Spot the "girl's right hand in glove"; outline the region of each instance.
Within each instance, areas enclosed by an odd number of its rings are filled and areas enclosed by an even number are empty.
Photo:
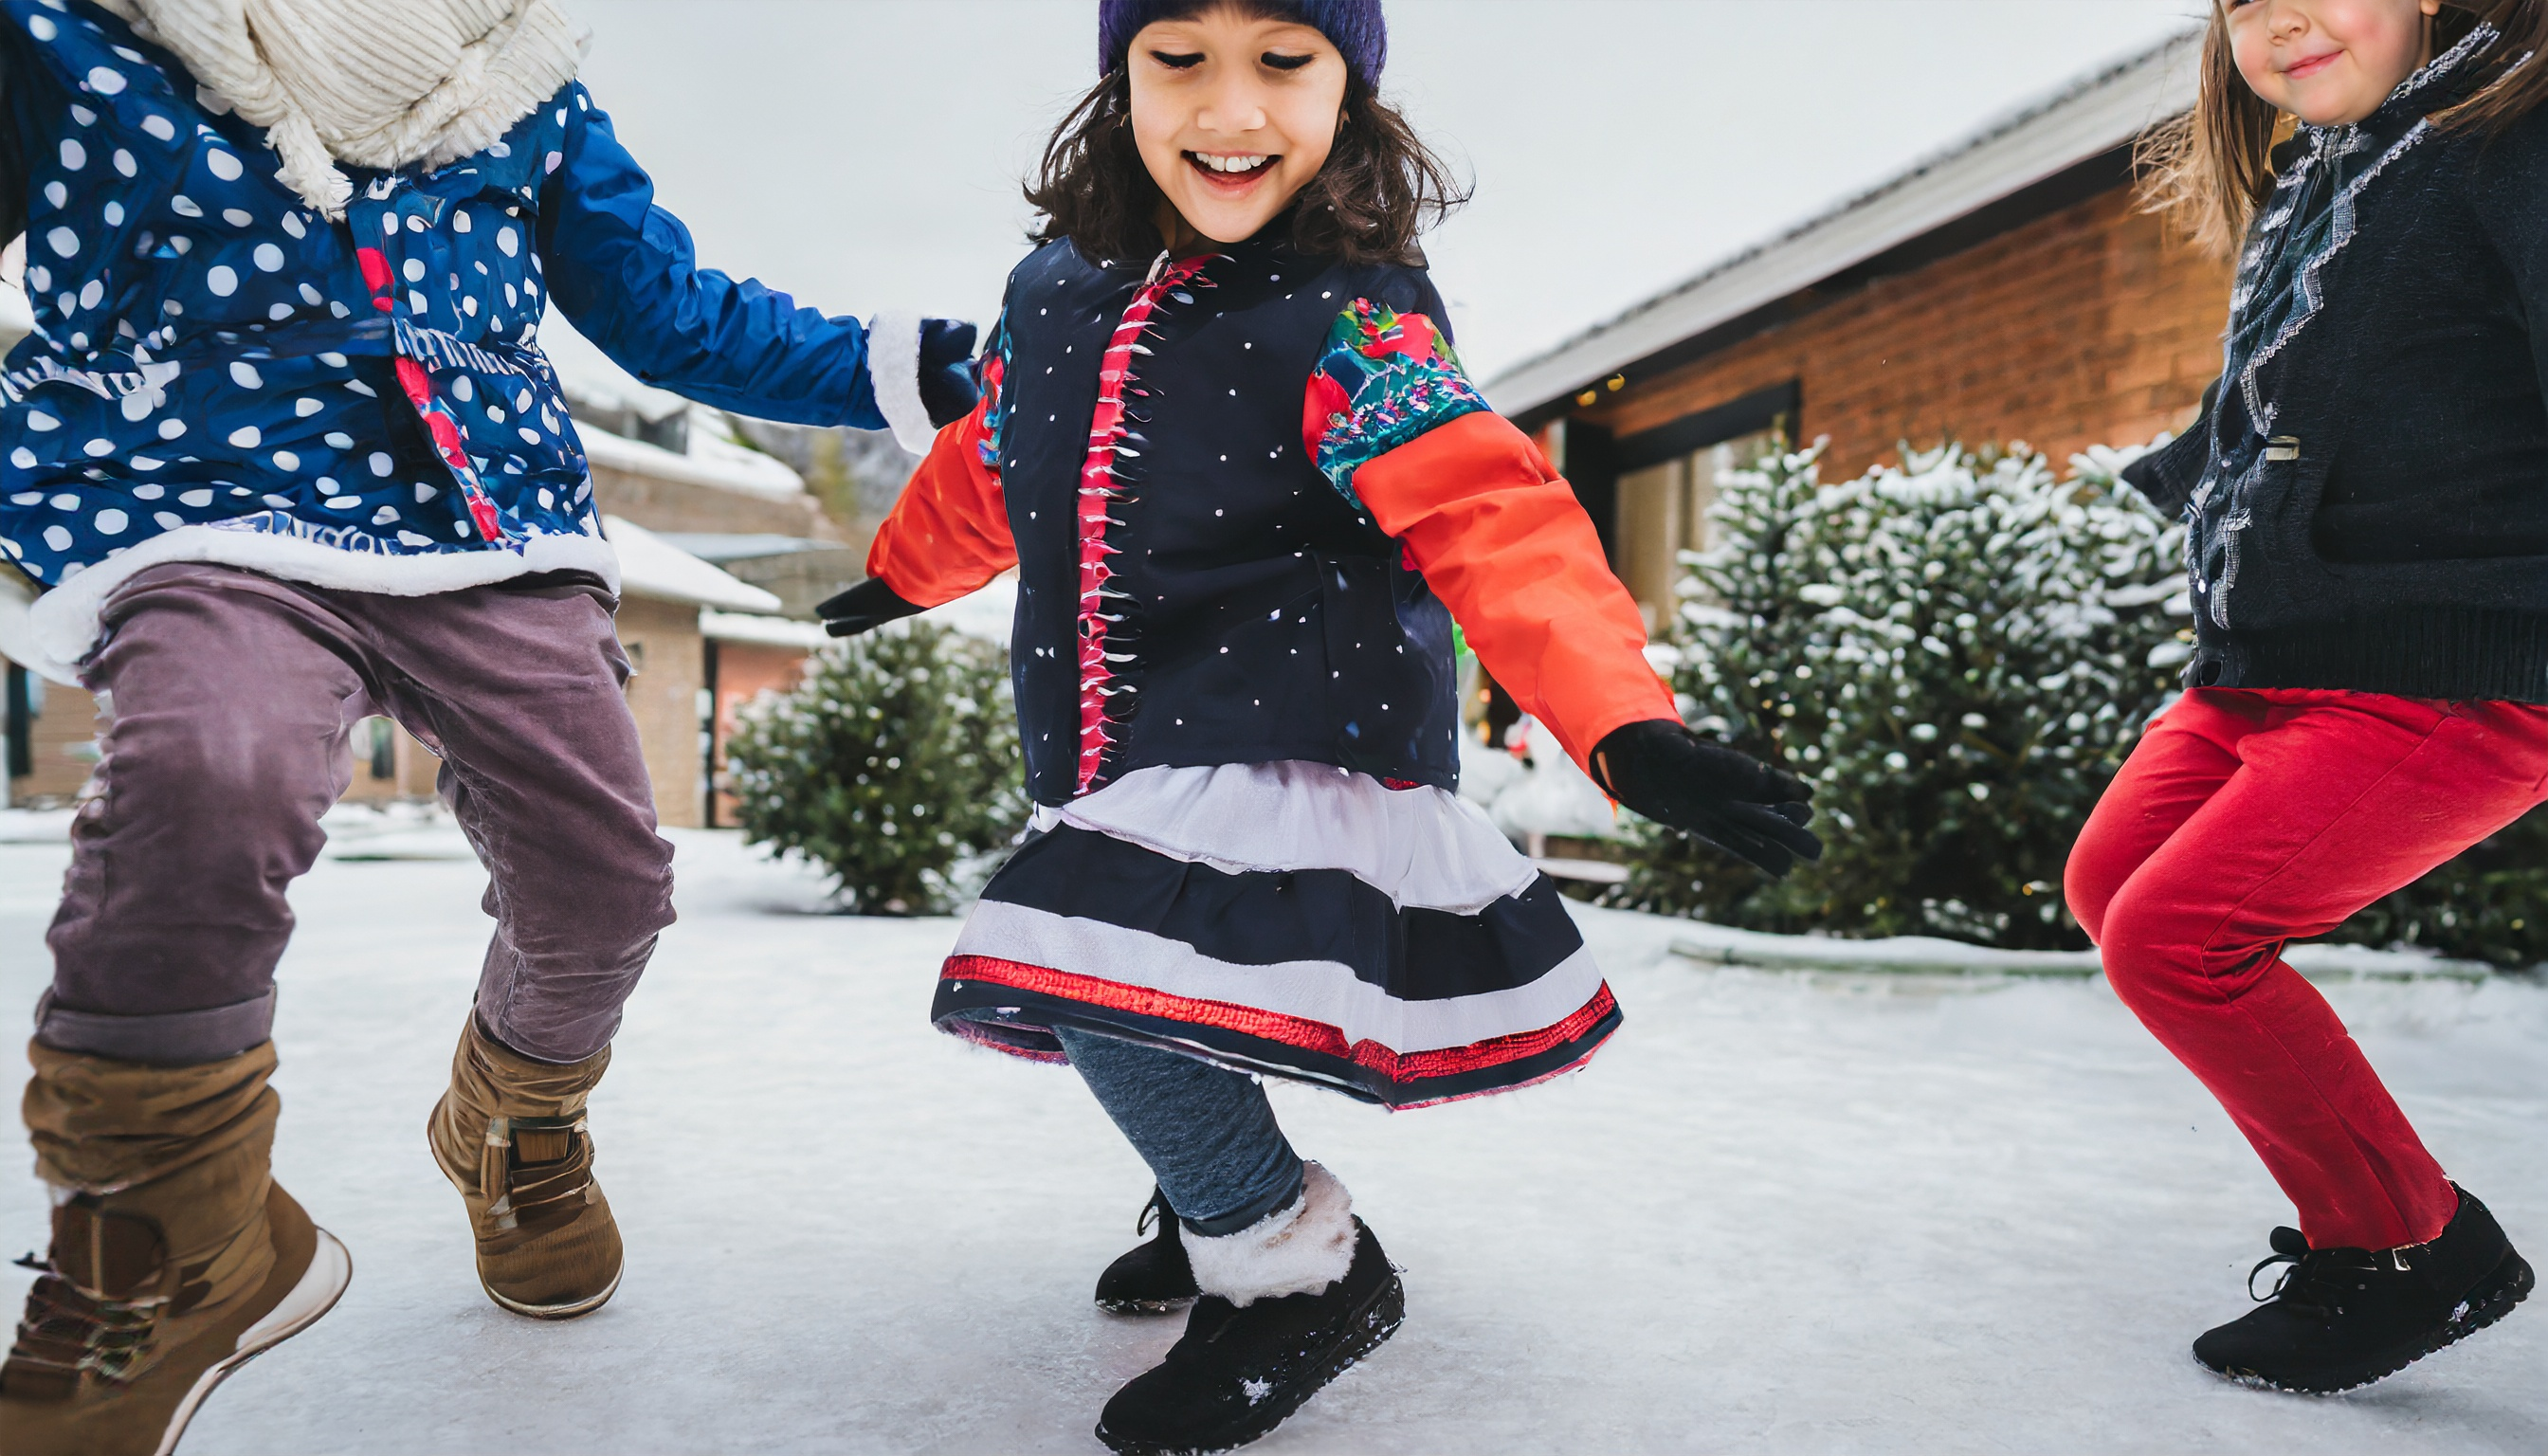
[[[1821,841],[1804,827],[1812,818],[1810,786],[1793,774],[1770,767],[1734,749],[1699,738],[1677,720],[1657,719],[1628,724],[1603,737],[1591,756],[1593,777],[1615,800],[1650,819],[1692,834],[1774,876],[1784,877],[1797,858],[1818,862],[1824,850]]]
[[[919,613],[926,609],[901,597],[880,580],[870,578],[819,603],[816,609],[829,635],[839,638],[860,635],[891,621]]]

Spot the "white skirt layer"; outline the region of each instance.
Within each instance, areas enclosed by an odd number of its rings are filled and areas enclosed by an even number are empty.
[[[1476,807],[1437,787],[1391,789],[1370,776],[1325,764],[1282,763],[1142,769],[1062,807],[1038,806],[1033,827],[1046,830],[1064,823],[1127,841],[1167,857],[1230,872],[1341,869],[1388,895],[1399,906],[1471,914],[1533,885],[1539,872]]]

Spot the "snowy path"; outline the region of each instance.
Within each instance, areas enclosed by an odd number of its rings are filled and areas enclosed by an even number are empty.
[[[1587,1074],[1525,1095],[1393,1117],[1304,1090],[1277,1094],[1297,1144],[1337,1169],[1407,1274],[1410,1319],[1400,1337],[1261,1447],[1262,1451],[2089,1451],[2537,1452],[2548,1448],[2548,1309],[2538,1309],[2369,1392],[2327,1401],[2254,1394],[2204,1377],[2183,1352],[2196,1330],[2244,1307],[2238,1279],[2288,1209],[2203,1093],[2095,982],[1953,985],[1701,969],[1662,956],[1676,923],[1595,912],[1585,917],[1628,1013],[1627,1029]],[[632,1249],[625,1289],[597,1318],[551,1327],[502,1315],[475,1291],[460,1208],[421,1145],[484,937],[474,863],[324,863],[296,892],[304,928],[284,967],[281,1177],[355,1251],[356,1282],[334,1316],[234,1379],[196,1425],[185,1452],[1099,1451],[1087,1434],[1103,1399],[1173,1339],[1173,1324],[1107,1320],[1086,1302],[1096,1271],[1128,1242],[1148,1179],[1069,1074],[966,1049],[923,1025],[930,978],[954,924],[823,917],[809,877],[759,863],[728,836],[680,836],[682,914],[635,1004],[595,1111],[603,1173]],[[2534,1257],[2548,1252],[2548,992],[2532,984],[2339,984],[2330,992],[2455,1174],[2488,1197]],[[0,844],[0,1007],[33,1002],[61,846]],[[0,1180],[0,1238],[40,1244],[43,1193],[20,1176]]]

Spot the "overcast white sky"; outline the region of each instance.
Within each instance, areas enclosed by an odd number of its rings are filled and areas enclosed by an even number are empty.
[[[1472,368],[1483,379],[1884,177],[2063,81],[2195,23],[2202,0],[1390,0],[1391,57],[1384,87],[1435,144],[1475,176],[1476,201],[1428,240],[1433,269]],[[1056,118],[1094,78],[1094,0],[567,0],[597,33],[585,77],[670,207],[691,227],[706,264],[761,279],[832,313],[906,307],[989,322],[1029,219],[1017,186]]]

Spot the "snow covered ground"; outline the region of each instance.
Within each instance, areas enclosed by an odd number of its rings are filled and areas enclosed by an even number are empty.
[[[1586,1074],[1517,1096],[1395,1116],[1294,1088],[1276,1094],[1298,1145],[1336,1168],[1408,1276],[1405,1331],[1261,1447],[1265,1451],[2120,1452],[2218,1450],[2407,1453],[2548,1450],[2548,1310],[2539,1309],[2367,1392],[2327,1401],[2258,1394],[2208,1378],[2184,1354],[2195,1331],[2245,1307],[2239,1279],[2288,1210],[2214,1105],[2094,980],[1915,977],[1704,966],[1666,953],[1686,924],[1583,911],[1629,1015],[1623,1034]],[[335,1315],[233,1379],[195,1426],[186,1453],[1097,1451],[1088,1433],[1103,1399],[1173,1340],[1176,1322],[1106,1319],[1086,1299],[1097,1270],[1128,1243],[1149,1180],[1070,1075],[964,1048],[924,1026],[931,977],[955,923],[830,917],[810,875],[762,863],[727,835],[680,834],[681,907],[594,1106],[604,1176],[631,1245],[626,1287],[600,1316],[550,1327],[500,1314],[475,1290],[460,1208],[421,1142],[481,952],[480,871],[427,828],[375,826],[372,857],[327,860],[295,892],[304,926],[283,969],[280,1176],[354,1250],[356,1281]],[[2486,1196],[2535,1256],[2548,1250],[2548,991],[2528,982],[2333,983],[2327,988],[2455,1174]],[[66,851],[59,843],[0,843],[0,1006],[30,1005],[46,973],[41,936]],[[41,1245],[44,1194],[32,1180],[0,1179],[0,1237]]]

